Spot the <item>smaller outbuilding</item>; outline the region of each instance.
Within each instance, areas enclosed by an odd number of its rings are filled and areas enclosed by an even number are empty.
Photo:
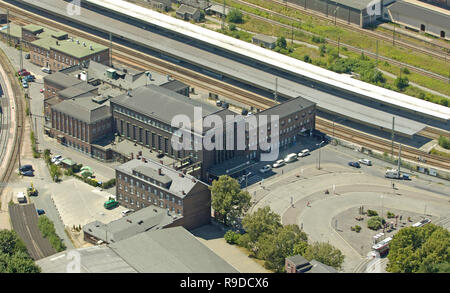
[[[275,37],[261,34],[257,34],[252,37],[252,43],[258,45],[262,46],[266,48],[271,49],[275,48],[277,38]]]
[[[153,7],[151,8],[163,11],[167,11],[166,12],[170,10],[171,8],[171,0],[145,0]]]
[[[209,15],[215,15],[219,17],[225,16],[225,18],[228,14],[230,10],[228,7],[225,7],[225,10],[223,5],[219,5],[215,4],[205,9],[205,13]]]
[[[200,9],[183,4],[178,8],[178,9],[176,12],[176,16],[184,20],[192,20],[196,21],[196,22],[200,20],[201,14]]]

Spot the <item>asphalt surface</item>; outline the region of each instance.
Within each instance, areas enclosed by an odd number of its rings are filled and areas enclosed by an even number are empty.
[[[56,252],[51,245],[48,240],[43,237],[38,227],[38,217],[35,206],[34,204],[16,204],[8,207],[13,228],[24,242],[31,257],[36,260],[55,254]]]

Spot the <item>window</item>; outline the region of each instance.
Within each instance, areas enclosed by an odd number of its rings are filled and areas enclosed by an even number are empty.
[[[122,190],[122,184],[119,184],[119,190]]]

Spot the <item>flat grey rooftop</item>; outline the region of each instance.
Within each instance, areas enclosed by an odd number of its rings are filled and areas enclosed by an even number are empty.
[[[166,210],[152,205],[137,211],[125,217],[118,219],[107,224],[97,221],[89,223],[83,226],[83,231],[95,237],[96,238],[108,243],[114,243],[126,239],[143,232],[162,228],[174,222],[172,216],[168,215]]]
[[[119,255],[129,264],[139,272],[152,273],[239,273],[236,269],[229,264],[204,245],[185,229],[181,227],[170,228],[142,233],[122,241],[110,245],[113,251]]]
[[[132,175],[134,170],[138,169],[143,167],[152,169],[156,171],[160,168],[162,169],[162,173],[164,176],[164,178],[171,178],[171,183],[168,190],[172,193],[175,194],[181,198],[184,198],[193,189],[196,184],[204,184],[204,183],[187,174],[182,177],[180,175],[182,173],[171,168],[171,166],[163,165],[148,158],[146,163],[139,159],[135,159],[127,162],[115,168],[120,172],[139,178],[136,176]],[[160,177],[162,175],[155,175]]]
[[[106,246],[95,246],[84,248],[74,249],[58,253],[54,255],[41,259],[36,262],[39,267],[41,267],[43,273],[67,273],[68,266],[72,260],[68,256],[69,253],[79,253],[81,264],[80,269],[80,273],[137,273],[137,271],[133,268],[110,248]]]
[[[92,99],[96,95],[90,95],[85,97],[80,97],[73,100],[65,100],[57,104],[52,106],[52,109],[66,114],[81,121],[88,123],[94,123],[101,120],[105,119],[111,116],[109,105],[108,101],[102,104],[98,104],[92,101]]]
[[[218,72],[224,75],[261,89],[273,92],[275,87],[275,78],[278,78],[278,92],[281,96],[294,97],[301,96],[317,104],[318,109],[325,112],[336,113],[348,119],[380,129],[392,129],[392,114],[386,111],[379,110],[380,106],[374,108],[336,95],[331,93],[276,76],[267,72],[190,45],[137,27],[105,16],[83,8],[81,15],[75,17],[66,15],[66,3],[62,1],[48,0],[24,0],[24,2],[30,3],[61,14],[75,22],[96,27],[103,31],[107,31],[148,47],[172,57],[184,60],[188,60],[192,63],[213,72]],[[395,127],[396,133],[408,136],[415,134],[424,128],[425,124],[397,115]]]
[[[440,11],[430,9],[423,6],[417,5],[407,2],[401,1],[397,1],[388,7],[388,11],[390,12],[392,17],[397,20],[398,15],[402,15],[402,16],[426,23],[428,25],[434,25],[450,30],[450,15],[439,12]]]

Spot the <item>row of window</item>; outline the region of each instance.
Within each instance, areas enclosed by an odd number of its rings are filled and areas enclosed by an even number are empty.
[[[145,208],[147,204],[139,201],[135,201],[133,198],[126,196],[124,196],[120,193],[118,194],[119,200],[123,200],[127,203],[129,203],[132,205],[136,204],[136,207],[139,208]],[[159,201],[159,205],[158,202],[155,198],[152,202],[149,197],[150,206],[152,204],[153,204],[162,208],[170,209],[173,212],[175,212],[180,215],[181,214],[181,210],[179,209],[175,209],[175,207],[168,207],[170,206],[166,203],[165,205],[163,201]]]
[[[129,117],[131,117],[142,122],[155,127],[166,131],[170,133],[174,133],[176,130],[168,125],[141,115],[130,110],[126,108],[123,108],[119,106],[115,105],[113,105],[113,110]]]

